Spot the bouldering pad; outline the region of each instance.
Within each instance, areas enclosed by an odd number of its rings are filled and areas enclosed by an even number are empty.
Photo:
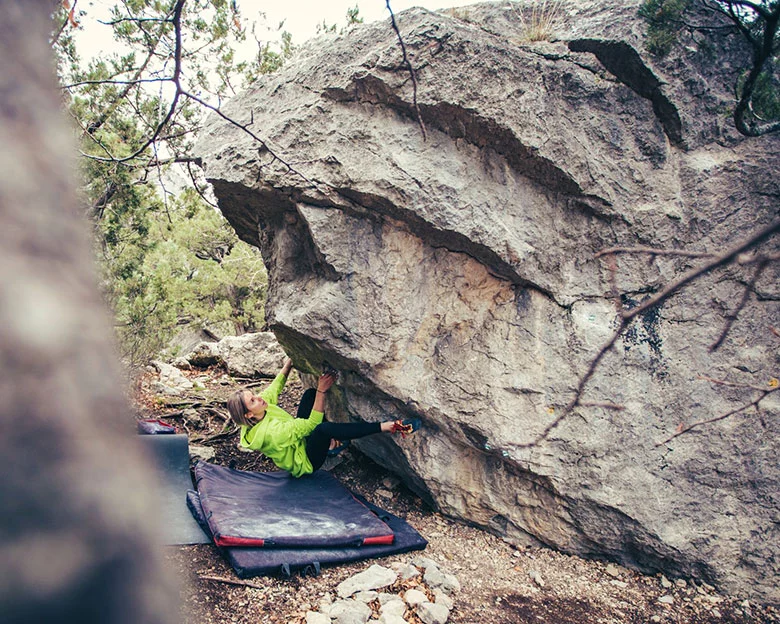
[[[273,548],[332,548],[355,547],[393,543],[393,531],[333,476],[321,470],[297,479],[284,471],[263,473],[240,471],[199,461],[195,467],[195,479],[202,507],[216,545]]]
[[[354,496],[390,527],[395,537],[393,544],[343,548],[297,548],[297,549],[230,547],[220,549],[236,573],[238,577],[244,579],[262,575],[290,576],[294,571],[306,574],[315,574],[319,572],[320,566],[333,565],[425,549],[427,541],[410,525],[402,519],[379,508],[358,496]],[[209,530],[198,493],[190,490],[187,496],[187,503],[193,515],[205,531]]]
[[[188,510],[186,499],[187,492],[193,488],[189,465],[189,451],[187,434],[174,434],[172,435],[139,435],[138,438],[155,460],[157,481],[154,485],[160,506],[158,510],[156,521],[159,525],[159,534],[163,543],[169,545],[198,544],[211,542],[210,537],[204,532]]]

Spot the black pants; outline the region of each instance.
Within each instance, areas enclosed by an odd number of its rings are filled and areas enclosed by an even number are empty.
[[[315,471],[321,467],[327,457],[331,439],[342,440],[350,440],[381,432],[381,424],[364,422],[356,423],[332,423],[324,420],[306,439],[305,444],[307,455]],[[312,410],[317,391],[313,388],[305,391],[298,407],[296,418],[308,418]]]

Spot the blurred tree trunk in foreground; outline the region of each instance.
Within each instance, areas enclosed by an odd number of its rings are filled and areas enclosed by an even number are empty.
[[[48,622],[53,621],[131,623],[172,621],[176,594],[166,587],[159,552],[142,518],[149,517],[149,506],[143,494],[148,479],[140,451],[136,448],[129,409],[123,392],[108,319],[97,290],[90,257],[86,223],[82,222],[72,179],[73,138],[63,120],[48,40],[55,2],[48,0],[0,0],[0,247],[3,251],[0,276],[0,452],[3,462],[0,495],[3,507],[0,535],[0,622]]]

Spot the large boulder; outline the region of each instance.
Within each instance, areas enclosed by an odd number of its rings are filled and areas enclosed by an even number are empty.
[[[328,409],[335,418],[377,420],[415,414],[424,419],[424,429],[406,440],[378,436],[359,442],[362,449],[392,470],[445,513],[488,528],[511,541],[543,543],[563,551],[611,559],[642,570],[703,579],[731,591],[778,603],[780,540],[778,534],[778,404],[771,394],[762,402],[760,415],[749,409],[660,445],[680,424],[727,414],[757,399],[777,362],[778,284],[776,263],[766,268],[720,350],[709,350],[735,308],[755,266],[735,264],[708,274],[638,319],[600,363],[584,389],[586,402],[539,443],[530,445],[560,413],[619,321],[609,264],[594,253],[611,246],[649,246],[697,252],[725,250],[777,217],[779,141],[775,135],[751,140],[737,135],[726,116],[738,65],[748,54],[733,36],[701,50],[684,41],[662,62],[646,54],[637,2],[569,4],[556,42],[526,43],[518,3],[493,3],[440,12],[413,9],[396,16],[416,75],[417,93],[389,22],[360,26],[344,36],[316,39],[279,73],[266,77],[222,109],[245,129],[214,117],[198,147],[222,210],[242,239],[260,247],[269,270],[267,315],[271,328],[297,365],[315,372],[324,359],[344,372]],[[618,255],[614,284],[622,308],[632,308],[703,260],[687,256]],[[755,388],[709,382],[702,376]],[[726,49],[728,58],[706,57]]]
[[[227,336],[217,342],[203,342],[196,346],[194,350],[186,356],[186,361],[195,366],[202,367],[221,365],[232,375],[249,378],[260,377],[274,377],[279,371],[283,365],[286,355],[272,332],[246,333],[240,336]]]

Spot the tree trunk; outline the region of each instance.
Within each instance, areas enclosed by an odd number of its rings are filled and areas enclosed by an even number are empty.
[[[57,4],[51,0],[0,0],[0,246],[4,253],[0,269],[0,455],[3,459],[0,498],[3,506],[0,535],[0,622],[89,622],[132,623],[173,621],[177,593],[166,585],[159,551],[144,520],[152,515],[144,493],[152,483],[133,435],[133,418],[123,396],[120,370],[114,351],[108,316],[99,296],[89,251],[87,224],[75,198],[72,134],[64,122],[48,41],[52,28],[50,15]]]

